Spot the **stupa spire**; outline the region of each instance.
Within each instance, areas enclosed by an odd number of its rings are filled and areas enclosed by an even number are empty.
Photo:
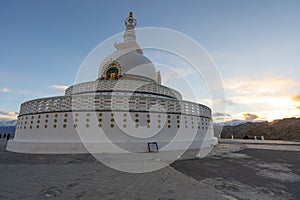
[[[133,30],[137,24],[137,22],[135,18],[133,16],[133,12],[130,12],[129,15],[125,20],[126,31],[127,30]]]
[[[133,16],[133,12],[129,12],[129,14],[127,18],[125,20],[125,24],[126,28],[125,32],[123,36],[124,41],[121,43],[115,43],[115,45],[114,45],[118,52],[119,51],[135,51],[142,54],[143,53],[138,44],[136,41],[136,35],[135,30],[134,30],[137,24],[137,22],[135,18]]]

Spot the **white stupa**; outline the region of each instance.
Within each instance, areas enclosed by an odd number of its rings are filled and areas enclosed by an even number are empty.
[[[181,95],[178,91],[161,85],[160,73],[155,66],[143,53],[136,40],[135,28],[136,22],[131,12],[125,21],[126,29],[123,42],[115,44],[116,51],[99,64],[99,74],[97,80],[74,85],[66,89],[64,96],[60,96],[30,100],[21,105],[14,139],[8,142],[7,150],[16,152],[31,153],[85,153],[91,150],[100,153],[116,153],[115,146],[127,152],[149,152],[149,144],[157,144],[157,151],[167,151],[202,148],[209,148],[218,143],[213,134],[212,118],[211,109],[203,105],[183,100]]]

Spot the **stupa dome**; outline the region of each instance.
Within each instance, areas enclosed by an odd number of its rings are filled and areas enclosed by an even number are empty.
[[[142,54],[139,53],[135,51],[131,51],[123,54],[121,56],[115,53],[107,58],[101,63],[99,73],[99,78],[107,76],[106,75],[106,71],[114,64],[113,66],[114,68],[117,64],[120,68],[120,74],[121,76],[128,75],[132,75],[145,77],[151,79],[154,81],[158,80],[157,79],[156,74],[156,68],[152,61]]]
[[[118,43],[117,41],[114,45],[117,50],[112,54],[105,58],[100,65],[98,78],[101,80],[114,80],[123,79],[140,80],[160,83],[160,73],[156,71],[155,65],[145,56],[144,57],[143,52],[136,40],[136,35],[134,29],[137,23],[133,16],[132,11],[125,21],[126,28],[125,32],[123,36],[123,42]]]

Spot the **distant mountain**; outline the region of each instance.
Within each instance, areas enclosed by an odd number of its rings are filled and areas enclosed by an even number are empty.
[[[7,136],[9,133],[10,137],[13,137],[15,132],[16,126],[16,120],[11,120],[13,121],[1,121],[0,124],[0,132],[1,138],[2,140],[5,134]]]
[[[9,121],[0,121],[0,127],[11,126],[16,126],[17,120],[13,120]]]
[[[235,136],[234,137],[234,138],[241,139],[247,135],[249,137],[260,136],[264,136],[265,139],[286,140],[300,140],[300,118],[285,118],[287,119],[278,120],[268,123],[270,122],[248,122],[240,124],[234,126],[228,125],[223,127],[221,134],[222,139],[223,138],[231,138],[231,135]],[[221,129],[217,125],[216,130]]]
[[[234,119],[234,120],[221,123],[216,123],[213,125],[220,126],[235,126],[247,123],[254,123],[252,120],[240,120]],[[255,121],[255,123],[257,122],[265,122],[263,121]]]
[[[246,123],[249,121],[241,120],[234,120],[230,121],[221,123],[215,123],[216,126],[235,126]]]

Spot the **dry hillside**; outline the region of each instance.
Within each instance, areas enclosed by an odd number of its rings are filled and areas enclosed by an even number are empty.
[[[235,126],[224,126],[221,135],[222,138],[231,138],[231,135],[234,135],[235,138],[242,138],[246,135],[250,137],[257,136],[264,136],[265,139],[288,140],[299,140],[300,142],[300,118],[286,118],[288,119],[277,120],[270,123],[266,122],[257,122],[253,123],[247,122],[249,123],[242,124]]]

